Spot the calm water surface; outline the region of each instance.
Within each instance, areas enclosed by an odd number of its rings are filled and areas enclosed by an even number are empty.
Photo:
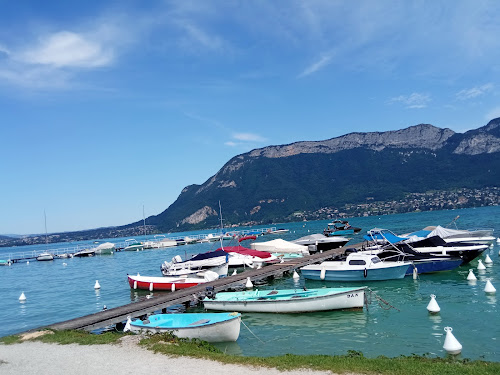
[[[445,356],[442,348],[445,336],[444,327],[451,326],[455,336],[463,346],[462,357],[500,362],[500,318],[497,296],[484,293],[485,282],[489,279],[496,288],[500,288],[500,246],[495,242],[494,246],[486,251],[494,262],[483,272],[476,271],[477,261],[453,271],[419,276],[418,281],[408,277],[401,280],[368,283],[371,293],[371,303],[362,310],[285,315],[244,313],[240,337],[236,343],[218,345],[224,351],[249,356],[265,356],[287,354],[344,354],[349,350],[357,350],[369,357],[381,355],[392,357],[411,354]],[[120,252],[113,255],[84,258],[57,259],[52,262],[17,263],[9,267],[0,267],[0,337],[18,332],[100,311],[104,305],[110,308],[145,299],[148,291],[131,291],[127,281],[126,273],[160,276],[160,264],[178,254],[184,256],[216,249],[216,244],[198,244],[159,250],[148,250],[140,252]],[[416,213],[351,219],[351,224],[363,228],[363,232],[375,227],[386,228],[400,234],[432,225],[446,225],[459,215],[458,228],[493,227],[497,238],[500,233],[500,206],[484,208]],[[300,279],[297,283],[290,278],[283,278],[258,287],[262,289],[303,287],[312,288],[343,286],[358,286],[364,284],[323,282]],[[281,238],[291,240],[305,235],[321,232],[326,226],[327,220],[276,225],[291,230]],[[431,294],[435,294],[442,312],[438,315],[429,315],[426,309]],[[0,260],[8,253],[33,250],[43,250],[41,246],[18,248],[0,248]],[[471,267],[478,279],[474,285],[465,279]],[[22,304],[17,300],[23,291],[28,299]],[[93,290],[96,279],[101,284],[101,290]],[[356,235],[350,243],[361,242],[361,235]],[[378,302],[377,295],[393,307]],[[273,238],[264,235],[258,240],[265,241]],[[56,246],[68,247],[67,243]]]

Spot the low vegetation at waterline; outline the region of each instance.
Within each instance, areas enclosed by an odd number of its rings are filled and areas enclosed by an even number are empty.
[[[308,369],[320,371],[330,371],[334,373],[401,375],[491,375],[500,373],[500,363],[459,359],[451,357],[441,358],[435,358],[414,355],[391,358],[381,356],[376,358],[365,358],[362,353],[355,351],[350,351],[345,355],[294,355],[290,354],[271,357],[248,357],[226,354],[207,342],[196,340],[179,339],[169,334],[158,334],[147,336],[140,340],[140,345],[157,353],[176,356],[186,356],[203,359],[215,360],[222,363],[273,368],[283,371],[302,369]],[[97,335],[81,331],[54,331],[53,334],[46,334],[30,339],[47,343],[91,345],[96,344],[109,344],[116,343],[123,335],[122,333],[108,332]],[[0,342],[7,344],[14,344],[23,342],[22,336],[14,336],[0,338]]]

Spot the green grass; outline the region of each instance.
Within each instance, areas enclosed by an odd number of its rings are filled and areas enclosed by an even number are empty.
[[[301,369],[309,369],[343,374],[345,373],[366,374],[401,375],[491,375],[500,374],[500,363],[495,362],[473,361],[465,359],[459,360],[453,357],[441,358],[433,358],[425,356],[402,356],[394,358],[383,357],[367,358],[360,352],[350,351],[345,355],[330,356],[326,355],[294,355],[290,354],[271,357],[249,357],[226,354],[205,341],[180,339],[168,334],[158,334],[148,336],[140,341],[140,345],[157,353],[176,356],[187,356],[195,358],[214,360],[222,363],[274,368],[283,371]],[[54,333],[38,337],[33,340],[49,343],[90,345],[115,343],[124,335],[116,332],[108,332],[97,335],[82,331],[54,331]],[[6,344],[21,343],[20,336],[14,336],[1,337],[0,341]]]
[[[51,334],[47,334],[28,340],[29,341],[40,341],[46,343],[55,343],[64,345],[67,344],[94,345],[110,344],[115,343],[124,335],[122,333],[112,332],[106,332],[98,335],[89,333],[84,331],[70,330],[54,331],[50,330]],[[22,343],[23,341],[19,335],[13,335],[0,338],[0,342],[7,344],[13,344]]]
[[[0,342],[7,345],[19,343],[21,343],[21,341],[20,336],[16,335],[10,335],[12,336],[8,336],[2,337],[0,338]]]
[[[179,339],[167,334],[157,334],[141,340],[140,344],[157,353],[215,360],[224,363],[277,368],[282,371],[307,368],[312,370],[329,371],[336,373],[378,374],[397,375],[456,375],[460,374],[471,375],[491,375],[500,373],[500,363],[496,363],[480,361],[459,360],[452,358],[432,358],[424,356],[404,356],[393,358],[382,357],[372,358],[365,358],[361,352],[350,351],[345,355],[332,356],[326,355],[294,355],[290,354],[272,357],[246,357],[226,354],[208,343],[198,340],[190,340]]]

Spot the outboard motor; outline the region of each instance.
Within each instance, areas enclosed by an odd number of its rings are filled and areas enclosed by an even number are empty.
[[[207,286],[205,292],[205,297],[211,299],[215,299],[216,293],[213,286]]]

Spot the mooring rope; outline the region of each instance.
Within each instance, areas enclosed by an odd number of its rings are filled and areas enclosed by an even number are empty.
[[[365,294],[365,301],[366,301],[371,304],[371,299],[373,295],[377,300],[380,307],[385,310],[388,310],[392,308],[400,312],[400,310],[389,303],[382,298],[375,292],[372,289],[368,288],[368,289],[370,292],[370,298],[369,302]],[[368,303],[366,306],[368,307]]]
[[[252,335],[262,343],[265,344],[265,342],[263,342],[260,338],[255,335],[245,323],[242,319],[241,322],[248,330]]]

